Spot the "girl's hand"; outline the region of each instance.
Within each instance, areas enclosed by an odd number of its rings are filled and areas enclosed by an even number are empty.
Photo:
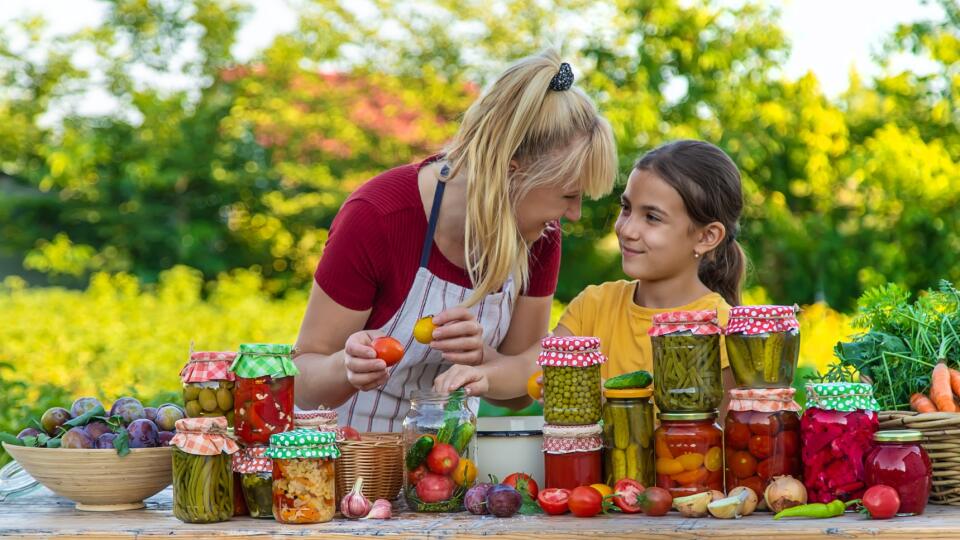
[[[436,314],[432,320],[437,327],[433,332],[433,339],[430,343],[430,347],[441,352],[444,360],[456,364],[468,366],[476,366],[483,363],[484,357],[483,329],[476,319],[475,315],[465,308],[461,307],[455,307]]]
[[[383,360],[376,358],[376,352],[372,347],[372,340],[385,335],[383,332],[374,330],[357,332],[349,336],[345,344],[344,351],[345,356],[344,363],[348,380],[352,386],[362,391],[372,390],[382,386],[387,382],[389,375],[386,364]]]
[[[448,394],[462,387],[468,396],[481,396],[486,394],[489,390],[489,381],[486,373],[482,367],[478,367],[461,365],[454,365],[448,370],[440,375],[435,379],[433,388],[435,392],[443,394]]]

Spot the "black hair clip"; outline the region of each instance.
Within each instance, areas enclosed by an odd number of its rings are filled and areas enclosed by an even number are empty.
[[[555,91],[565,91],[570,89],[574,81],[574,76],[570,64],[563,62],[560,66],[558,73],[552,78],[549,85],[549,89]]]

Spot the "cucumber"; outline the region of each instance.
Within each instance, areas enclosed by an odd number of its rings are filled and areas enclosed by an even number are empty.
[[[424,462],[434,445],[434,439],[429,436],[420,436],[410,448],[406,456],[406,469],[411,471],[415,469]]]
[[[473,424],[469,422],[463,422],[454,431],[450,444],[452,444],[456,450],[458,454],[462,455],[464,451],[467,447],[476,430]]]
[[[653,378],[649,372],[645,370],[636,371],[616,376],[607,380],[604,384],[604,388],[609,389],[622,389],[643,388],[648,386],[653,382]]]

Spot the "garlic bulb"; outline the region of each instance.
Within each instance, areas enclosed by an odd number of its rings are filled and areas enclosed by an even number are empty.
[[[363,477],[358,477],[351,491],[344,496],[341,502],[340,509],[343,516],[349,519],[356,519],[365,517],[371,511],[371,503],[362,493]]]

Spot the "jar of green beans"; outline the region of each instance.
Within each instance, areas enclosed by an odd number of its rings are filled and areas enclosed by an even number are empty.
[[[547,424],[556,425],[575,425],[596,424],[601,418],[601,365],[606,359],[600,351],[600,340],[594,337],[549,337],[542,340],[542,347],[538,360],[543,372],[544,419]]]
[[[244,502],[250,516],[254,518],[272,518],[273,492],[272,458],[265,457],[266,446],[255,446],[243,449],[234,456],[233,466],[234,472],[239,474],[240,484]]]
[[[172,460],[173,478],[173,513],[176,518],[188,523],[210,523],[230,520],[234,513],[234,483],[231,455],[240,449],[227,432],[227,420],[223,417],[203,418],[187,418],[176,421],[177,433],[171,442],[174,447]]]
[[[655,314],[650,333],[653,351],[654,381],[656,407],[665,412],[703,412],[717,409],[722,399],[723,389],[720,364],[721,330],[718,324],[716,310],[704,311],[692,311],[670,312]]]

